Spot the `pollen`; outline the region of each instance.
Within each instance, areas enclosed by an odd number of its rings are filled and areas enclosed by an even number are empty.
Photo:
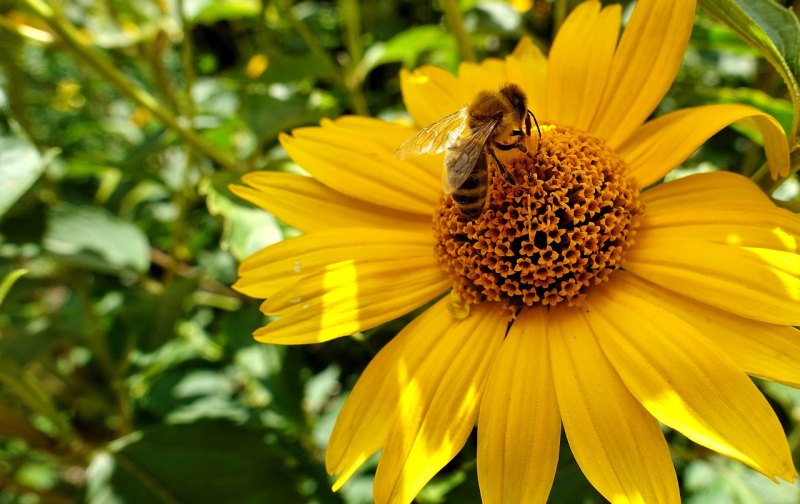
[[[513,317],[524,306],[579,305],[592,286],[606,281],[613,272],[622,266],[625,251],[633,243],[643,207],[639,199],[639,189],[628,173],[625,163],[601,140],[581,131],[566,127],[547,125],[537,150],[535,134],[529,154],[515,149],[500,160],[516,183],[508,181],[494,161],[490,161],[486,203],[481,214],[473,218],[464,214],[453,201],[452,195],[443,195],[434,216],[435,249],[440,264],[453,280],[452,296],[466,306],[487,301],[501,302]]]

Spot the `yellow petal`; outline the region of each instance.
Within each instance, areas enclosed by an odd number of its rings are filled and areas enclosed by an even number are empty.
[[[702,177],[708,184],[706,189],[692,186],[686,193],[672,189],[669,196],[661,187],[674,185],[681,186],[679,182],[665,184],[645,193],[643,200],[647,211],[640,221],[641,229],[652,231],[663,228],[672,236],[680,236],[730,245],[764,248],[796,252],[800,249],[800,218],[788,211],[777,207],[764,197],[760,191],[750,197],[751,183],[731,187],[730,195],[721,192],[714,184],[730,177]],[[732,180],[748,180],[741,177],[736,177]]]
[[[551,319],[548,328],[550,351],[557,400],[567,438],[578,465],[591,483],[605,498],[614,503],[678,503],[680,499],[676,477],[666,442],[656,420],[648,414],[627,389],[599,347],[596,339],[579,309],[569,308],[558,308],[550,312]]]
[[[459,84],[470,97],[474,97],[479,92],[483,90],[498,90],[502,84],[508,82],[506,71],[506,66],[504,61],[496,58],[488,58],[478,63],[464,62],[459,65],[458,76]]]
[[[638,288],[646,292],[649,299],[658,299],[676,315],[691,325],[732,358],[738,367],[751,375],[800,388],[800,330],[793,327],[762,323],[736,316],[672,293],[649,283],[634,278],[630,281]]]
[[[279,141],[292,159],[322,183],[338,192],[379,205],[412,213],[431,215],[439,197],[441,182],[427,170],[421,168],[413,163],[397,159],[392,151],[377,143],[335,128],[310,127],[293,130],[293,136],[281,135]]]
[[[304,231],[319,231],[337,227],[375,227],[393,229],[418,229],[421,233],[430,229],[430,217],[394,210],[342,194],[329,188],[312,178],[286,173],[266,171],[260,171],[246,174],[242,180],[251,187],[233,185],[229,186],[232,192],[244,199],[268,211],[291,226]]]
[[[393,319],[418,307],[440,294],[448,287],[449,281],[433,257],[431,237],[420,233],[362,228],[345,228],[318,232],[284,241],[258,252],[244,261],[240,267],[240,279],[233,287],[250,296],[268,298],[261,310],[280,318],[253,333],[257,340],[267,342],[289,344],[313,343],[351,334]]]
[[[548,82],[548,120],[561,125],[570,126],[584,130],[588,129],[595,115],[609,76],[620,25],[621,7],[617,4],[601,9],[600,1],[592,0],[580,4],[568,17],[555,38],[549,57]]]
[[[770,200],[750,179],[737,174],[722,171],[689,176],[656,186],[644,192],[642,198],[648,214],[656,214],[664,210],[670,211],[676,206],[693,207],[697,215],[702,215],[702,211],[710,207],[717,208],[739,204],[745,204],[749,206],[760,205],[774,208],[774,204]]]
[[[775,216],[765,213],[760,216],[749,214],[739,209],[731,211],[709,211],[705,217],[707,222],[703,223],[682,224],[677,221],[683,218],[689,219],[693,216],[686,215],[682,212],[674,221],[658,226],[648,219],[643,219],[642,226],[651,229],[655,227],[671,227],[669,236],[676,237],[681,236],[693,240],[701,240],[726,245],[773,249],[789,252],[798,252],[800,245],[800,223],[792,222],[797,219],[785,219],[790,228],[778,223],[779,219],[775,218],[772,225],[768,227],[760,222],[753,224],[753,218],[759,218],[764,220]],[[658,220],[663,223],[662,219]]]
[[[509,82],[515,83],[521,87],[528,97],[528,108],[536,114],[540,121],[548,116],[547,101],[547,72],[548,64],[547,59],[533,43],[529,37],[523,37],[514,50],[506,59],[506,72]]]
[[[628,165],[632,174],[643,188],[657,181],[684,161],[708,139],[723,128],[737,121],[748,119],[758,127],[762,135],[773,178],[789,175],[789,149],[784,132],[780,124],[771,116],[753,107],[734,104],[719,104],[683,109],[665,115],[648,122],[634,132],[616,151]]]
[[[587,319],[594,329],[602,348],[627,387],[646,409],[663,423],[678,430],[694,441],[745,463],[768,476],[792,480],[795,474],[787,441],[777,417],[756,387],[729,357],[683,320],[672,313],[663,300],[652,296],[627,274],[617,274],[611,282],[592,293],[587,308]]]
[[[337,268],[318,280],[323,284],[322,294],[315,293],[309,300],[301,298],[293,305],[270,314],[279,318],[252,333],[255,339],[265,343],[290,344],[305,344],[321,342],[366,330],[387,322],[409,312],[442,294],[449,285],[449,281],[434,267],[413,270],[398,267],[395,271],[384,268],[378,271],[371,271],[363,278],[360,269],[353,268]]]
[[[321,276],[329,266],[348,261],[361,264],[378,261],[388,261],[411,258],[429,257],[434,262],[433,249],[434,243],[433,236],[426,232],[364,228],[345,228],[341,229],[329,229],[289,239],[258,251],[245,259],[239,266],[239,280],[233,287],[250,297],[267,298],[307,277]]]
[[[343,406],[332,432],[325,457],[327,472],[338,476],[332,490],[337,491],[352,475],[365,460],[382,447],[397,412],[397,405],[403,390],[417,370],[430,350],[440,339],[453,323],[452,317],[447,308],[448,299],[445,298],[429,308],[401,331],[375,356],[362,374]]]
[[[401,70],[400,77],[401,89],[405,105],[408,112],[414,120],[417,126],[426,126],[468,105],[474,96],[472,91],[462,87],[458,78],[444,70],[431,66],[424,66],[412,72]]]
[[[589,131],[599,137],[607,140],[612,148],[616,148],[635,130],[640,126],[653,111],[668,90],[679,68],[686,49],[694,20],[695,0],[668,1],[654,0],[640,0],[636,5],[621,38],[611,66],[611,73],[598,109]]]
[[[474,307],[467,318],[454,324],[429,352],[415,374],[410,377],[398,405],[399,412],[384,447],[374,480],[375,503],[410,503],[427,482],[432,477],[460,451],[473,427],[477,414],[486,375],[505,333],[507,322],[497,306],[488,303]]]
[[[546,329],[547,310],[524,310],[514,322],[493,364],[480,407],[478,427],[478,457],[477,464],[482,500],[485,504],[545,502],[550,492],[558,460],[561,425],[550,366]]]
[[[786,325],[800,325],[800,258],[797,254],[763,249],[721,245],[687,237],[666,228],[652,230],[640,229],[636,237],[636,244],[626,252],[624,268],[638,276],[672,291],[747,318],[764,322]]]

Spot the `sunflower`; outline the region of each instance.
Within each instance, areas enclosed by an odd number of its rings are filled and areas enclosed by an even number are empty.
[[[311,177],[275,172],[249,173],[233,191],[305,233],[257,252],[241,263],[237,290],[265,301],[260,309],[273,319],[253,334],[258,341],[277,344],[316,343],[363,331],[427,305],[369,364],[343,406],[329,442],[325,462],[338,490],[367,458],[382,449],[374,482],[375,502],[408,502],[460,451],[477,422],[479,484],[485,503],[545,502],[554,480],[562,425],[578,465],[595,488],[611,502],[679,502],[679,487],[661,424],[775,479],[794,480],[796,473],[779,420],[748,375],[796,386],[800,381],[800,261],[800,218],[775,206],[749,179],[727,172],[699,174],[656,185],[715,132],[738,120],[759,128],[773,176],[788,174],[788,143],[775,119],[743,105],[712,105],[681,110],[648,120],[677,72],[690,35],[695,9],[694,1],[639,0],[620,38],[621,8],[592,0],[580,4],[563,24],[547,58],[525,38],[508,58],[461,64],[457,77],[432,66],[400,74],[404,102],[416,125],[425,126],[467,105],[478,92],[515,82],[524,92],[541,125],[541,135],[531,133],[528,152],[510,150],[504,163],[517,182],[512,185],[491,162],[486,208],[476,217],[467,217],[441,189],[442,156],[394,157],[396,147],[416,133],[416,128],[370,118],[346,117],[280,137],[286,151]]]

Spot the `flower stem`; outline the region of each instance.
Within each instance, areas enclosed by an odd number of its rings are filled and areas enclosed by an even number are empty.
[[[132,84],[128,78],[112,64],[101,56],[84,38],[75,26],[70,23],[65,17],[42,0],[23,0],[24,4],[30,8],[60,37],[66,48],[109,82],[119,93],[148,110],[183,139],[203,154],[207,156],[223,167],[232,171],[238,171],[236,162],[229,156],[209,143],[193,130],[183,125],[180,120],[163,107],[153,96],[143,89]]]
[[[442,0],[441,4],[444,10],[446,19],[448,24],[455,35],[461,56],[462,61],[468,61],[472,62],[476,61],[476,56],[470,42],[468,34],[465,29],[463,19],[457,0]]]

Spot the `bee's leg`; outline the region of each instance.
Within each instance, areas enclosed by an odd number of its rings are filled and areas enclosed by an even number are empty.
[[[524,144],[520,142],[511,143],[509,144],[505,144],[497,142],[493,142],[494,146],[499,149],[503,151],[507,151],[515,149],[518,150],[524,154],[528,154],[528,151]]]
[[[500,161],[495,152],[493,148],[487,149],[498,167],[506,182],[515,187],[522,187],[518,183],[515,177],[509,172],[504,164]],[[502,150],[510,150],[510,148],[513,148],[513,145],[508,145],[495,143],[495,145]],[[507,147],[504,149],[500,146]]]
[[[530,136],[531,126],[530,119],[533,118],[537,131],[540,141],[542,136],[540,127],[538,121],[532,111],[527,110],[526,123],[527,130],[528,132],[528,136]],[[537,144],[537,154],[538,154],[541,142],[539,141]]]

